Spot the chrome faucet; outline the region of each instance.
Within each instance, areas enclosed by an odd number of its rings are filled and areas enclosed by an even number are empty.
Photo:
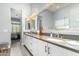
[[[57,38],[61,38],[62,40],[62,35],[61,37],[59,33],[57,34]]]
[[[51,31],[50,36],[50,37],[61,38],[62,40],[62,35],[61,37],[59,33],[55,33],[55,36]]]
[[[57,34],[57,38],[60,38],[60,36],[58,32]]]

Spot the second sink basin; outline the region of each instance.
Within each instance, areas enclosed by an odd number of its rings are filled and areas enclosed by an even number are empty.
[[[68,40],[65,42],[71,45],[77,45],[75,46],[79,45],[79,41],[69,40]]]

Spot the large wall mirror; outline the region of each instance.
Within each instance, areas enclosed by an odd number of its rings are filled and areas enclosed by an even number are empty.
[[[71,18],[70,21],[70,28],[74,30],[79,30],[79,18],[78,17],[76,18]]]
[[[31,20],[30,22],[28,21],[25,22],[25,29],[32,30],[30,29],[35,29],[35,20]]]
[[[55,29],[62,30],[60,29],[66,30],[64,29],[73,30],[79,30],[79,18],[75,18],[73,17],[71,18],[64,18],[57,20],[55,20]]]
[[[32,30],[38,30],[40,25],[40,21],[42,17],[41,16],[37,16],[32,20],[31,20],[30,24],[27,20],[25,23],[25,29]]]
[[[54,24],[55,22],[55,29],[69,29],[70,25],[69,27],[69,18],[64,18],[56,20],[55,20]]]

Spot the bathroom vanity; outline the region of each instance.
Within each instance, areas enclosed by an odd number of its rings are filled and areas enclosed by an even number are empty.
[[[43,35],[33,34],[32,33],[30,34],[26,32],[24,32],[24,37],[25,43],[24,41],[25,45],[24,43],[25,47],[27,47],[27,48],[31,53],[32,55],[37,56],[78,56],[79,54],[79,42],[74,40],[65,39],[55,38]]]

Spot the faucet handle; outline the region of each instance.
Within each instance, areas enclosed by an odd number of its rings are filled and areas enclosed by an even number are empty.
[[[64,36],[59,37],[62,39],[63,37]]]
[[[56,37],[59,38],[60,38],[60,37],[59,33],[56,33]]]

